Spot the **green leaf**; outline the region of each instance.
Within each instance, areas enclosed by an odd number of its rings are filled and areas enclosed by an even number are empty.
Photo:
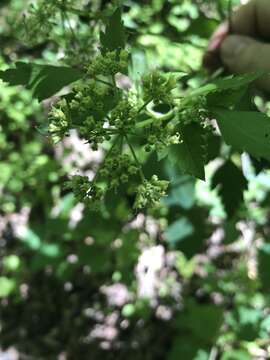
[[[249,353],[244,350],[231,350],[229,351],[228,351],[222,355],[221,360],[251,360],[252,358],[249,354]]]
[[[234,89],[246,86],[248,85],[260,77],[264,73],[260,72],[255,72],[257,73],[252,73],[241,75],[233,76],[235,75],[233,75],[215,80],[199,88],[192,91],[188,94],[188,97],[193,96],[199,96],[203,95],[204,96],[215,92],[222,91],[230,89]]]
[[[270,118],[266,115],[260,112],[238,111],[220,110],[222,109],[214,111],[221,133],[226,143],[231,146],[240,151],[245,151],[256,157],[260,158],[261,157],[270,160]]]
[[[166,241],[170,243],[170,245],[174,245],[176,244],[183,239],[192,234],[194,230],[193,226],[189,220],[185,217],[184,217],[180,219],[171,224],[167,229],[164,234]]]
[[[55,243],[47,243],[43,242],[39,250],[42,255],[52,258],[56,258],[56,257],[60,256],[61,252],[61,249],[59,244]]]
[[[21,241],[25,243],[27,247],[28,247],[33,250],[37,250],[40,248],[41,244],[41,240],[38,234],[37,234],[33,231],[31,229],[27,229],[26,233],[21,236]]]
[[[3,298],[8,296],[15,290],[16,286],[16,281],[13,279],[8,278],[3,276],[1,276],[0,279],[0,298]]]
[[[230,244],[237,240],[240,236],[241,233],[240,232],[236,227],[236,222],[233,220],[229,220],[231,221],[227,221],[224,225],[224,235],[225,235],[223,240],[224,244]]]
[[[163,202],[168,206],[180,206],[185,209],[189,209],[194,205],[195,201],[195,179],[192,177],[188,175],[178,175],[177,180],[173,181],[172,179],[170,185],[170,190],[168,196],[164,197]]]
[[[206,159],[206,163],[207,163],[215,159],[220,155],[221,145],[221,137],[213,134],[212,133],[208,135],[206,141],[206,152],[207,154]]]
[[[20,263],[20,258],[16,255],[10,255],[3,258],[3,268],[7,271],[15,271],[19,269],[21,262]]]
[[[212,305],[197,305],[193,304],[195,305],[189,307],[188,312],[186,319],[186,325],[198,339],[200,339],[210,343],[217,337],[218,333],[223,321],[223,309],[219,307]],[[207,322],[207,328],[205,325]]]
[[[243,175],[239,168],[231,161],[227,161],[216,171],[213,177],[212,182],[212,189],[217,188],[223,204],[225,208],[227,214],[229,218],[233,217],[236,211],[239,207],[243,200],[243,194],[247,187],[248,183],[246,179]]]
[[[33,63],[17,62],[14,69],[11,68],[4,71],[0,71],[0,78],[11,85],[22,85],[32,91],[33,97],[36,97],[40,101],[50,97],[58,92],[64,87],[79,79],[83,76],[82,72],[76,69],[70,67],[58,66],[45,65]]]
[[[208,239],[211,234],[212,230],[208,225],[206,221],[209,214],[207,210],[201,207],[193,206],[189,211],[185,211],[186,216],[188,220],[193,227],[193,231],[190,235],[186,236],[177,242],[173,247],[183,252],[188,259],[192,258],[195,255],[205,250],[205,240]],[[175,218],[175,208],[172,208],[172,212]]]
[[[122,13],[121,8],[119,8],[108,18],[106,27],[105,32],[100,34],[100,40],[104,51],[112,51],[120,48],[124,48],[125,44],[125,32],[123,24],[121,17]]]
[[[209,352],[205,349],[203,348],[204,344],[186,335],[180,334],[179,336],[174,339],[172,346],[168,354],[167,360],[193,359],[194,360],[208,360],[209,358]]]
[[[199,124],[195,123],[191,123],[183,126],[179,129],[181,135],[182,143],[176,145],[172,145],[169,150],[170,158],[174,163],[178,163],[179,167],[183,172],[194,176],[202,180],[205,180],[205,173],[204,169],[205,159],[205,149],[204,145],[203,129]]]
[[[264,317],[262,309],[256,309],[242,305],[240,305],[234,310],[232,314],[228,314],[227,321],[239,340],[248,341],[253,341],[257,338],[260,326],[261,321]]]

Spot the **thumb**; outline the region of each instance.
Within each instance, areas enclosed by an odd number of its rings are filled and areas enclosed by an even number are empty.
[[[270,72],[270,44],[260,42],[250,37],[239,35],[228,35],[222,43],[220,50],[220,54],[222,61],[228,68],[231,72],[239,74],[244,73],[260,71]],[[257,86],[262,90],[270,92],[270,76],[264,75],[261,79],[257,80]]]

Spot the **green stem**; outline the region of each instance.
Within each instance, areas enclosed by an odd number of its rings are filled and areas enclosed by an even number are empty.
[[[139,108],[138,113],[138,114],[147,107],[147,105],[153,100],[149,100],[147,101]]]
[[[117,87],[116,80],[115,79],[115,75],[112,75],[112,81],[113,87]]]
[[[142,167],[136,155],[135,151],[128,138],[126,134],[125,137],[125,138],[130,149],[135,161],[138,166],[140,174],[142,181],[146,180],[145,179],[145,177],[142,170]]]
[[[111,83],[101,79],[95,77],[94,79],[98,82],[102,83],[108,86],[113,87],[113,85]]]
[[[164,115],[157,117],[156,118],[153,114],[152,118],[142,121],[136,124],[136,129],[140,129],[150,125],[154,122],[157,121],[164,121],[168,120],[173,117],[174,113],[175,114],[174,110],[173,110],[168,113]]]
[[[72,36],[75,43],[79,43],[79,41],[74,31],[70,22],[70,20],[66,12],[63,12],[63,16],[66,20],[70,31],[71,35]]]
[[[81,10],[73,7],[67,7],[66,6],[65,11],[68,12],[75,14],[79,16],[84,16],[88,18],[90,20],[98,20],[101,16],[98,14],[92,14],[88,11]]]
[[[105,156],[102,162],[103,165],[104,163],[108,158],[111,154],[113,150],[117,144],[120,138],[120,135],[118,135],[115,139],[110,149]],[[100,165],[92,181],[94,182],[97,178],[99,174],[99,169],[100,171],[101,167]]]

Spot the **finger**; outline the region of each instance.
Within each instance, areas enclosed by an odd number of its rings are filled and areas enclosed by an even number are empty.
[[[227,35],[229,31],[229,27],[227,22],[222,24],[221,24],[212,36],[209,42],[207,50],[203,58],[203,66],[212,71],[222,66],[222,65],[219,54],[219,49],[222,42],[225,38]]]
[[[232,18],[231,29],[233,33],[250,36],[257,37],[264,39],[270,39],[270,5],[269,0],[251,0],[246,4],[241,6],[233,13]]]
[[[208,48],[207,50],[210,52],[214,52],[218,50],[219,50],[220,45],[229,32],[229,26],[227,22],[220,24],[219,26],[212,36],[209,41]]]
[[[260,71],[264,71],[270,74],[270,44],[263,43],[252,38],[246,36],[238,35],[230,35],[222,42],[220,50],[220,54],[222,62],[226,65],[231,72],[239,74],[244,73]],[[270,76],[267,75],[258,80],[257,85],[263,90],[270,91]]]

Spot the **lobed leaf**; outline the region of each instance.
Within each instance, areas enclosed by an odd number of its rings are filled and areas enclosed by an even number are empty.
[[[205,180],[205,170],[204,172],[205,158],[206,158],[205,153],[203,130],[201,126],[194,122],[183,126],[179,129],[182,139],[182,143],[176,145],[172,145],[169,151],[170,157],[174,162],[178,162],[179,166],[183,172],[194,176],[202,180]]]
[[[120,48],[124,48],[125,44],[125,32],[121,16],[122,15],[121,8],[118,8],[109,18],[108,16],[108,21],[106,27],[105,32],[100,34],[100,40],[103,50],[108,51],[112,51]]]
[[[213,189],[217,187],[218,191],[227,214],[229,218],[232,218],[235,214],[240,205],[243,201],[243,192],[247,189],[248,183],[246,179],[243,175],[241,171],[233,162],[229,160],[222,165],[216,172],[213,177],[212,182],[212,187]]]
[[[231,146],[240,151],[245,151],[258,158],[262,158],[270,160],[270,118],[266,115],[262,113],[253,111],[234,111],[218,109],[213,112],[216,118],[222,135],[226,143]]]
[[[31,91],[34,97],[41,101],[54,95],[64,87],[81,78],[83,74],[80,70],[64,66],[57,66],[45,65],[33,63],[17,62],[15,68],[11,68],[4,71],[0,71],[0,78],[11,85],[22,85]]]

